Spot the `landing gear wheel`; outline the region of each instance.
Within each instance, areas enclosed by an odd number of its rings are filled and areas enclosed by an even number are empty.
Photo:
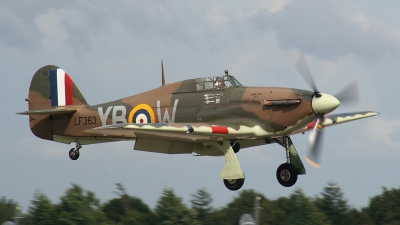
[[[283,186],[287,187],[291,187],[292,186],[296,183],[298,175],[296,169],[291,164],[287,163],[282,163],[278,168],[276,174],[278,182]]]
[[[229,180],[225,179],[223,180],[226,187],[230,190],[234,191],[238,190],[243,186],[244,182],[244,178],[242,179],[235,179]]]
[[[69,156],[71,160],[76,160],[79,158],[80,152],[79,154],[79,149],[73,148],[71,148],[69,152]]]

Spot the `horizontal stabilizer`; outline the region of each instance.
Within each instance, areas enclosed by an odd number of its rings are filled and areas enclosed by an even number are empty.
[[[77,109],[57,108],[51,108],[49,109],[45,109],[31,110],[17,113],[17,114],[24,115],[59,115],[73,113],[77,111]]]

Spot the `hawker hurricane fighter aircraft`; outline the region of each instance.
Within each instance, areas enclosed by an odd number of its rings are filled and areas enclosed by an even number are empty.
[[[236,156],[240,149],[275,143],[281,145],[286,151],[286,162],[279,166],[276,173],[279,184],[288,187],[294,185],[299,175],[306,173],[305,168],[291,140],[290,135],[311,131],[311,149],[308,161],[315,166],[317,162],[322,128],[376,115],[379,113],[370,111],[334,114],[328,114],[337,108],[341,102],[351,102],[358,98],[356,85],[351,85],[334,97],[318,91],[310,73],[303,54],[299,54],[296,67],[314,90],[310,91],[291,88],[265,87],[246,87],[225,70],[225,75],[184,80],[170,84],[164,84],[164,72],[162,72],[162,86],[146,92],[99,105],[89,105],[67,72],[54,65],[44,66],[35,73],[30,84],[29,95],[27,99],[29,110],[18,114],[29,115],[30,130],[39,138],[69,144],[73,142],[77,145],[69,151],[69,157],[73,160],[78,159],[82,145],[123,140],[135,140],[134,150],[172,154],[191,153],[212,156],[223,155],[225,162],[220,176],[229,190],[239,190],[244,183],[245,175]]]

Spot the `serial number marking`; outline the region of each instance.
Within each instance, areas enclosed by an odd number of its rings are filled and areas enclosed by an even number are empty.
[[[74,117],[74,124],[77,125],[87,125],[96,124],[97,122],[97,117],[95,116],[90,116],[86,117],[86,116],[84,117]]]
[[[249,95],[253,98],[257,98],[263,94],[261,93],[253,93]]]

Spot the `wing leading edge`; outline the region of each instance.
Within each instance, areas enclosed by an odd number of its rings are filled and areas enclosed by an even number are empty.
[[[144,137],[149,138],[171,139],[191,141],[197,142],[198,141],[223,140],[235,137],[236,138],[247,138],[253,136],[263,131],[254,127],[240,126],[237,127],[224,125],[212,125],[205,123],[185,124],[187,123],[155,123],[153,124],[115,124],[86,130],[86,132],[103,136],[114,136],[132,138]]]
[[[227,153],[216,147],[214,143],[221,143],[225,142],[229,139],[246,139],[239,141],[242,149],[243,148],[266,144],[266,140],[260,140],[253,138],[255,134],[265,132],[259,127],[252,127],[229,125],[212,125],[205,123],[195,123],[190,125],[182,123],[154,123],[150,124],[116,124],[89,129],[84,131],[89,133],[104,137],[113,138],[131,138],[136,140],[134,149],[144,151],[174,154],[190,153],[195,152],[200,155],[221,155]]]
[[[148,124],[115,124],[84,130],[86,132],[102,136],[114,137],[135,138],[143,137],[144,138],[155,138],[167,140],[176,140],[196,142],[209,141],[220,141],[233,138],[242,139],[265,137],[272,135],[259,126],[250,127],[241,125],[232,125],[228,124],[220,125],[216,125],[205,123],[196,123],[192,124],[182,123],[150,123]],[[339,124],[361,119],[378,115],[378,112],[368,111],[361,112],[343,113],[326,115],[322,124],[323,127],[326,127]],[[314,128],[315,120],[302,129],[296,131],[296,133],[305,132]]]
[[[378,112],[370,111],[361,111],[359,112],[343,113],[333,114],[329,114],[324,116],[324,119],[321,125],[324,127],[328,127],[334,125],[340,124],[357,120],[374,116],[379,115],[379,113]],[[309,131],[309,130],[313,129],[316,121],[314,120],[309,124],[305,127],[299,131],[297,133]]]

